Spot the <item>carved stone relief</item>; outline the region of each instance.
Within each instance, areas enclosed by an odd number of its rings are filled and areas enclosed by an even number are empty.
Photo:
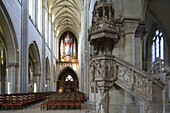
[[[128,91],[132,94],[150,103],[152,103],[156,104],[154,100],[159,98],[160,100],[160,93],[156,94],[155,93],[153,97],[153,91],[154,93],[156,89],[157,90],[161,91],[161,87],[163,88],[163,83],[159,81],[155,81],[153,77],[151,78],[149,74],[148,75],[144,72],[141,70],[135,68],[131,65],[125,63],[114,57],[108,56],[100,56],[92,58],[90,66],[91,67],[90,70],[92,80],[95,81],[97,86],[107,88],[112,87],[113,83],[117,84],[119,86]],[[159,108],[161,106],[160,104]]]

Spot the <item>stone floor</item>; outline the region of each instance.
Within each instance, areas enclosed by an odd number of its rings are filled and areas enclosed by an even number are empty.
[[[87,105],[83,105],[82,110],[47,110],[49,111],[45,110],[40,110],[40,104],[36,104],[38,105],[34,105],[25,109],[21,110],[17,110],[13,111],[13,110],[4,111],[0,111],[0,113],[97,113],[89,107],[88,108],[87,110],[87,106],[88,106],[90,105],[85,106]]]

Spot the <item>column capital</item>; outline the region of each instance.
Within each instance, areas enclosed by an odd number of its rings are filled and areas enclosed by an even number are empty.
[[[138,23],[125,23],[124,26],[124,32],[125,30],[124,36],[128,34],[135,34],[136,28],[137,30]]]
[[[146,27],[144,22],[140,22],[135,32],[135,37],[140,38],[144,37],[145,36],[147,32]]]
[[[140,19],[130,18],[125,18],[122,20],[122,24],[124,28],[124,36],[127,34],[135,34],[135,32],[137,28],[137,27],[139,24]]]

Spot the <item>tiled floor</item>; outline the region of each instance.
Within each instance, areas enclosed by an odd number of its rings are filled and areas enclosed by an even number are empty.
[[[89,106],[88,109],[84,109],[87,107],[84,105],[83,104],[84,108],[83,106],[82,110],[47,110],[49,111],[45,110],[40,110],[40,104],[36,104],[38,105],[34,105],[25,109],[21,110],[17,110],[13,111],[13,110],[4,111],[0,111],[0,113],[97,113],[93,110],[90,110]]]

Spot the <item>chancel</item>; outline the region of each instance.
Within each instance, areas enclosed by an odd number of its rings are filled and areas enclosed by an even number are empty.
[[[170,4],[170,0],[0,0],[0,112],[4,113],[11,112],[37,113],[37,112],[80,113],[157,113],[170,113],[170,20],[170,12],[169,8]]]

